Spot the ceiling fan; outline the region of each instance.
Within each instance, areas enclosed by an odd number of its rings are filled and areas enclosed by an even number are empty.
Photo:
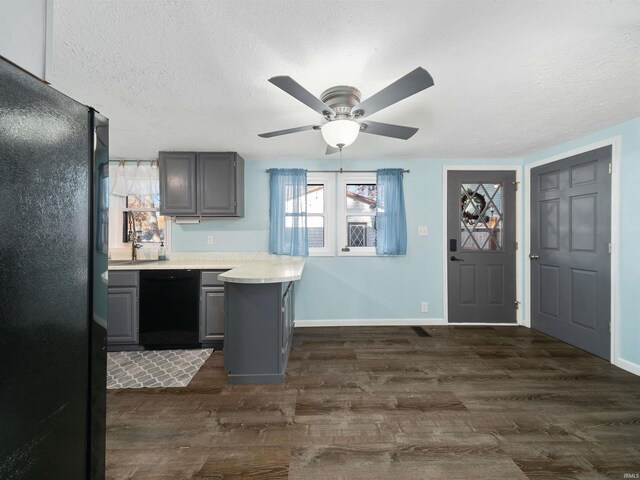
[[[434,85],[431,75],[423,67],[418,67],[372,96],[362,101],[360,92],[357,88],[349,86],[335,86],[326,90],[317,98],[289,76],[278,76],[270,78],[270,82],[323,116],[327,123],[320,125],[310,125],[259,134],[263,138],[267,138],[310,130],[320,130],[328,146],[325,154],[335,153],[354,142],[360,132],[407,140],[417,132],[418,128],[375,122],[366,119],[366,117]]]

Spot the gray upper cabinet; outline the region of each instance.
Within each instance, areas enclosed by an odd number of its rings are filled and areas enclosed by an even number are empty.
[[[176,216],[187,215],[195,215],[198,213],[197,206],[197,184],[196,153],[166,152],[160,152],[159,156],[160,164],[160,194],[161,198],[160,211],[162,215]]]
[[[243,159],[234,153],[200,153],[198,157],[198,167],[200,210],[202,215],[225,216],[244,216],[243,200],[244,195],[243,180],[243,164],[238,169],[238,163],[243,163]]]
[[[244,217],[244,161],[241,156],[234,152],[160,152],[160,176],[161,214],[172,216],[234,217]]]

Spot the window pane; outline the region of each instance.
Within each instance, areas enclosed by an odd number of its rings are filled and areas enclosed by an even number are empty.
[[[132,212],[135,222],[136,240],[141,243],[157,243],[165,241],[165,230],[166,228],[165,217],[158,214],[158,212],[146,212],[134,211]]]
[[[376,236],[375,217],[371,216],[359,216],[349,215],[347,218],[347,246],[352,247],[375,247],[376,243]]]
[[[314,213],[324,213],[324,185],[320,184],[308,184],[307,187],[307,213],[311,214]]]
[[[308,244],[310,248],[320,248],[324,247],[324,216],[308,216],[307,220],[308,234]]]
[[[293,185],[284,185],[284,192],[286,200],[285,209],[285,213],[289,213],[298,212],[302,210],[306,199],[306,191]]]
[[[127,195],[127,208],[135,209],[146,208],[151,208],[158,209],[160,206],[160,199],[159,195]]]
[[[478,183],[476,184],[461,184],[460,197],[460,229],[461,235],[460,240],[461,250],[482,251],[491,251],[502,250],[503,244],[503,215],[502,194],[503,186],[499,183]]]
[[[376,184],[347,184],[346,189],[346,208],[348,213],[356,213],[371,214],[375,212],[377,199],[377,188]]]

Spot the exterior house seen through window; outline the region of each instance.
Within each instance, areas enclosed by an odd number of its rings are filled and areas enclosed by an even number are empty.
[[[378,196],[375,171],[365,173],[343,173],[338,178],[338,239],[338,254],[342,256],[374,256],[377,237],[376,217],[378,205]]]
[[[308,184],[306,193],[307,211],[307,220],[308,240],[309,248],[321,248],[325,246],[325,237],[324,226],[325,222],[324,207],[324,198],[325,188],[323,184]]]
[[[377,233],[376,228],[377,196],[376,173],[360,174],[345,173],[336,178],[335,173],[319,172],[310,172],[307,177],[306,202],[306,213],[309,254],[313,256],[334,256],[337,244],[339,256],[375,255],[375,250]],[[298,199],[288,198],[285,215],[294,216],[293,205]],[[295,219],[286,220],[288,226],[292,226]],[[337,225],[339,233],[333,233]],[[339,189],[336,196],[336,182]]]
[[[346,220],[347,236],[347,247],[375,247],[376,243],[376,219],[377,193],[376,184],[346,184],[346,204],[347,216]]]
[[[335,174],[323,172],[310,172],[307,176],[306,203],[307,219],[307,228],[309,252],[310,256],[331,256],[335,254],[334,222],[335,206]],[[292,207],[287,206],[287,212],[293,212],[293,200]]]
[[[159,195],[135,195],[131,194],[126,197],[126,205],[123,211],[123,242],[127,242],[130,230],[134,232],[136,241],[144,244],[165,242],[166,238],[166,222],[165,217],[159,214],[160,200]]]

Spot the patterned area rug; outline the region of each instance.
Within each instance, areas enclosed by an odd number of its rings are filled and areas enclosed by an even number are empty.
[[[186,387],[214,350],[210,349],[195,349],[193,350],[161,350],[139,351],[108,352],[107,367],[107,389],[137,388],[150,387]]]

